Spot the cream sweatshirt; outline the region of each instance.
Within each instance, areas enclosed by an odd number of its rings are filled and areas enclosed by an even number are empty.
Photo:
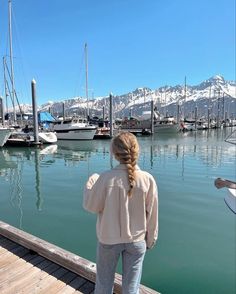
[[[158,193],[156,183],[152,175],[142,170],[136,165],[136,179],[131,198],[127,195],[129,188],[127,169],[124,164],[120,164],[111,170],[105,172],[100,175],[94,173],[87,181],[84,191],[84,200],[83,205],[85,209],[98,215],[96,228],[98,240],[104,244],[114,244],[135,242],[140,241],[145,239],[147,244],[147,248],[152,248],[157,240],[158,234]]]

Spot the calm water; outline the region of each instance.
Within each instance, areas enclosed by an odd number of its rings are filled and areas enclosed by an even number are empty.
[[[236,215],[232,213],[224,203],[225,189],[217,190],[213,183],[216,177],[224,177],[232,180],[236,178],[236,147],[223,141],[232,129],[228,129],[203,132],[150,137],[139,137],[141,152],[139,163],[140,167],[152,173],[158,182],[159,192],[159,209],[160,213],[159,222],[159,240],[157,246],[146,254],[142,283],[165,294],[222,293],[227,294],[236,293]],[[84,211],[82,207],[82,195],[83,187],[89,175],[95,172],[99,173],[117,164],[110,158],[109,149],[109,141],[96,141],[85,142],[60,141],[57,145],[47,147],[41,150],[32,148],[0,148],[0,219],[10,224],[82,256],[95,262],[96,239],[95,230],[96,217]]]

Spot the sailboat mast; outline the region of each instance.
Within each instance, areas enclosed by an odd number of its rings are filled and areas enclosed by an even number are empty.
[[[211,92],[211,83],[210,85],[209,93],[208,102],[207,116],[207,120],[208,130],[210,127],[210,106]]]
[[[87,43],[85,43],[85,63],[86,79],[86,91],[87,107],[87,117],[89,116],[89,112],[88,101],[88,63],[87,48]]]
[[[6,60],[4,56],[3,58],[3,66],[4,80],[5,96],[6,106],[6,110],[7,114],[9,112],[8,107],[8,94],[9,96],[7,88],[6,72]]]
[[[12,11],[11,0],[9,0],[8,3],[9,22],[9,32],[10,50],[10,57],[11,73],[11,77],[12,95],[12,101],[14,118],[14,122],[16,121],[16,117],[15,100],[15,91],[14,78],[14,74],[13,57],[12,39]]]
[[[186,98],[187,88],[186,81],[186,77],[185,75],[184,84],[184,98],[183,113],[183,120],[185,117],[185,108]]]

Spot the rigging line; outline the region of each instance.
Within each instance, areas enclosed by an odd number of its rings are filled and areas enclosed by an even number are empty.
[[[84,78],[83,81],[81,81],[80,85],[79,82],[81,78],[82,76],[83,78],[82,72],[84,65],[84,57],[85,53],[83,48],[83,53],[81,55],[82,57],[81,58],[79,70],[78,79],[77,78],[78,83],[76,83],[75,91],[75,95],[80,92],[79,89],[80,89],[82,84],[84,82]],[[83,96],[81,95],[80,95],[81,97]],[[78,95],[79,97],[79,94]]]
[[[23,76],[23,82],[25,89],[21,89],[24,91],[29,87],[27,87],[25,71],[22,60],[23,60],[23,56],[22,52],[23,52],[21,44],[19,41],[21,39],[17,36],[20,36],[18,28],[14,11],[14,8],[12,8],[12,16],[13,28],[15,32],[14,36],[15,44],[19,45],[16,47],[18,48],[17,53],[19,50],[19,58],[16,59],[20,60],[21,69],[21,73],[23,73],[19,76]],[[27,100],[28,100],[27,94],[26,93]],[[25,92],[27,93],[28,91]]]
[[[21,107],[19,103],[18,97],[16,92],[15,89],[13,89],[16,99],[18,107],[19,107],[19,110],[21,114],[23,113]],[[5,63],[5,67],[7,70],[8,75],[11,82],[12,84],[12,78],[8,67],[6,61]],[[11,95],[11,91],[10,91],[7,79],[6,80],[8,86],[8,90],[10,94],[12,102],[13,102],[13,97]]]

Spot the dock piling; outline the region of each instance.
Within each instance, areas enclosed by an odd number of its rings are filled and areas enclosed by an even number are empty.
[[[152,99],[151,104],[151,133],[153,136],[154,132],[154,102]]]
[[[111,92],[109,96],[110,108],[110,136],[112,139],[113,135],[113,96]]]
[[[32,99],[33,113],[34,129],[34,140],[35,144],[39,144],[38,126],[38,118],[37,109],[36,92],[36,81],[33,79],[31,83]]]

